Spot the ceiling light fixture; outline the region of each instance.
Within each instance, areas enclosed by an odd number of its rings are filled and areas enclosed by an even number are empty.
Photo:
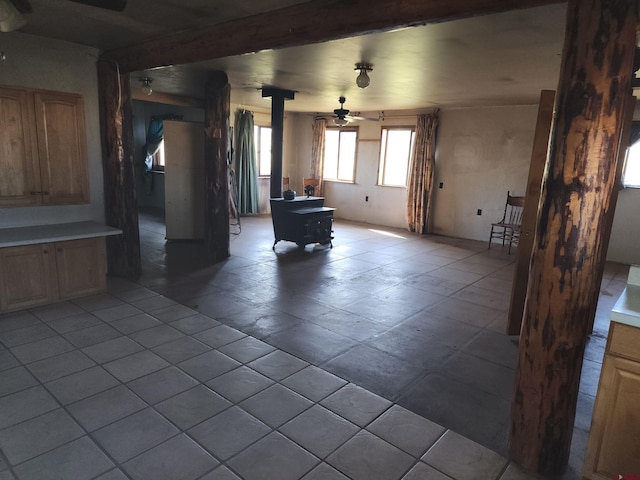
[[[15,7],[12,3],[7,0],[0,0],[0,32],[10,32],[20,28],[26,24],[26,20]]]
[[[366,88],[370,83],[370,79],[367,72],[373,71],[373,65],[368,63],[357,63],[355,70],[360,72],[356,80],[356,85],[360,88]]]
[[[338,117],[334,118],[334,124],[339,127],[347,125],[349,122],[346,118],[342,117]]]
[[[151,95],[153,91],[151,84],[153,80],[149,77],[144,77],[140,79],[141,83],[141,90],[147,95]]]

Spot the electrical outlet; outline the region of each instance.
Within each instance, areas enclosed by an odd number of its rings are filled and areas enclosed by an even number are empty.
[[[365,202],[368,202],[369,198],[368,196],[365,196]]]
[[[478,216],[482,215],[482,209],[477,209],[477,214]]]
[[[439,183],[439,188],[442,189],[443,189],[444,183],[442,182]]]

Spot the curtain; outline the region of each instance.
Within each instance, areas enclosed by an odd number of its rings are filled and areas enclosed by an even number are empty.
[[[424,234],[431,232],[431,202],[435,169],[435,157],[436,135],[438,123],[438,109],[431,114],[424,114],[418,115],[414,144],[413,153],[410,165],[407,213],[408,227],[410,231]]]
[[[325,140],[326,127],[327,123],[326,119],[322,118],[320,119],[314,119],[313,126],[312,125],[313,132],[311,154],[311,177],[319,180],[318,188],[313,192],[315,196],[323,196],[323,166],[324,162]]]
[[[235,116],[235,123],[234,127],[235,135],[235,147],[233,151],[233,167],[236,181],[237,193],[237,209],[239,214],[259,213],[258,194],[258,176],[256,152],[254,140],[254,118],[252,112],[244,110],[237,110]]]
[[[182,115],[166,114],[167,115],[152,116],[148,127],[145,142],[142,153],[143,154],[142,179],[145,186],[145,191],[149,196],[153,191],[153,176],[151,172],[153,168],[153,156],[157,153],[163,138],[163,124],[164,120],[182,120]]]

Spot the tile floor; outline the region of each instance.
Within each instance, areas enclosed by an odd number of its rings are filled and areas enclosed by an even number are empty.
[[[517,338],[503,335],[514,258],[498,248],[487,251],[484,243],[438,237],[417,237],[404,231],[336,221],[334,249],[307,246],[303,251],[284,241],[272,251],[273,236],[269,217],[243,218],[240,234],[231,236],[231,258],[219,265],[203,265],[197,244],[164,242],[162,222],[150,215],[140,220],[145,273],[136,283],[111,277],[107,294],[0,316],[0,479],[174,479],[373,479],[492,479],[511,480],[531,478],[505,459],[510,396],[517,353]],[[563,478],[579,478],[608,324],[608,312],[626,282],[627,266],[609,265],[603,283],[595,330],[587,348],[570,467]]]

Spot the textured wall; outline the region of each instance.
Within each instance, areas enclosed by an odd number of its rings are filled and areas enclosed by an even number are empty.
[[[97,50],[51,39],[42,39],[38,37],[13,32],[2,34],[1,49],[6,53],[7,59],[0,64],[0,85],[20,86],[81,94],[84,98],[91,203],[87,205],[77,205],[15,208],[0,208],[0,227],[22,226],[70,222],[87,220],[104,221],[104,211],[102,162],[96,62],[98,55]]]

